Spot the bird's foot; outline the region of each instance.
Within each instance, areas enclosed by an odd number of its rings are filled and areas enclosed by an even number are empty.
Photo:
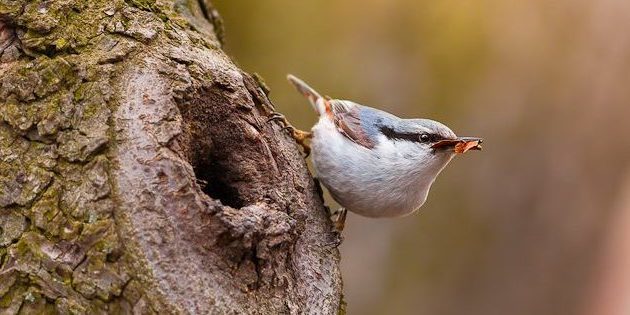
[[[334,241],[330,243],[332,246],[336,247],[340,246],[343,241],[343,235],[342,233],[344,228],[347,215],[347,210],[344,208],[340,208],[330,215],[333,222],[333,229]]]
[[[273,121],[277,121],[283,126],[282,130],[288,131],[293,139],[302,147],[306,157],[310,154],[311,149],[309,144],[306,141],[312,138],[312,133],[300,130],[292,126],[291,124],[283,114],[277,112],[273,112],[269,117],[267,121],[269,122]]]

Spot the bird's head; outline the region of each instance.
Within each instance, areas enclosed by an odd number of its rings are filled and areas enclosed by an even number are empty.
[[[482,139],[471,137],[457,137],[455,133],[449,128],[443,124],[433,120],[425,119],[402,119],[398,120],[390,120],[380,126],[379,129],[383,136],[381,139],[388,142],[388,146],[397,152],[397,156],[410,161],[410,165],[415,165],[424,169],[430,175],[432,172],[436,176],[450,161],[455,155],[464,153],[470,150],[481,150]]]

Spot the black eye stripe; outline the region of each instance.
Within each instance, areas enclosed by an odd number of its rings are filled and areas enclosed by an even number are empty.
[[[436,142],[444,138],[437,134],[419,133],[421,134],[415,133],[404,133],[398,132],[388,127],[380,127],[380,132],[384,135],[389,139],[394,140],[402,140],[421,143],[424,142],[430,143],[431,142]],[[422,140],[423,134],[428,136],[427,142]]]

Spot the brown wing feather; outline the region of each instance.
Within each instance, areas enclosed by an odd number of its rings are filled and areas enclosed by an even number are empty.
[[[331,109],[332,114],[331,116],[340,133],[352,141],[367,148],[373,148],[375,145],[374,141],[365,133],[361,125],[359,112],[359,108],[353,104],[345,101],[327,99],[327,103],[331,106],[326,106]]]

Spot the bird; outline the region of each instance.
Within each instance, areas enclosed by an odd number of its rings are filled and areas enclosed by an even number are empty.
[[[321,95],[299,78],[290,74],[286,78],[308,100],[319,117],[310,132],[300,130],[292,126],[283,114],[274,111],[268,120],[280,121],[284,128],[304,149],[305,155],[311,154],[314,169],[318,180],[330,193],[332,197],[342,208],[332,214],[334,227],[338,231],[343,231],[348,211],[367,217],[380,218],[402,217],[414,213],[425,203],[430,189],[436,178],[455,156],[471,150],[481,150],[483,139],[475,137],[459,137],[446,125],[430,119],[403,119],[384,111],[347,100],[334,99]]]

